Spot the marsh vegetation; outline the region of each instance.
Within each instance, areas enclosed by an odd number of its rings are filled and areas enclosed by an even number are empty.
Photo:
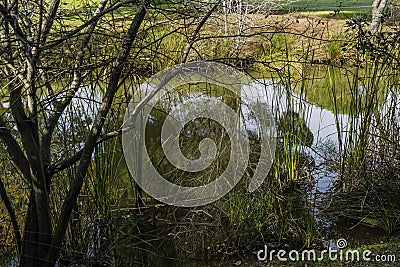
[[[185,266],[230,265],[258,261],[254,253],[266,245],[277,248],[319,248],[343,235],[354,237],[354,246],[384,241],[397,251],[400,220],[400,54],[400,33],[395,8],[391,7],[379,32],[371,34],[368,1],[339,4],[327,1],[284,3],[258,3],[238,1],[199,2],[195,1],[103,1],[98,2],[50,1],[1,2],[0,18],[0,136],[3,144],[0,148],[0,194],[3,201],[0,206],[0,264],[7,265],[11,262],[25,266],[98,266]],[[194,173],[178,170],[166,158],[161,145],[161,127],[169,111],[197,98],[217,99],[235,110],[247,124],[250,147],[249,162],[244,175],[236,187],[216,202],[195,208],[168,206],[147,195],[135,182],[125,163],[121,139],[125,111],[140,84],[157,72],[176,64],[197,60],[214,61],[229,65],[254,78],[254,85],[264,96],[260,103],[270,108],[276,128],[274,160],[263,184],[254,192],[248,192],[248,185],[260,158],[260,132],[241,100],[226,88],[199,83],[179,88],[167,98],[159,100],[146,125],[145,143],[153,165],[168,181],[187,186],[205,185],[223,172],[229,160],[231,145],[225,129],[212,119],[198,118],[185,125],[179,137],[179,145],[186,158],[195,159],[200,156],[199,143],[206,138],[213,140],[217,149],[216,160],[205,170]],[[378,233],[370,241],[355,237],[364,232]],[[181,112],[190,112],[190,108],[183,108]]]

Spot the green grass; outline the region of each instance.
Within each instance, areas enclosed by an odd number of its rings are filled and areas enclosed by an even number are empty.
[[[292,2],[290,1],[275,1],[276,6],[281,7],[276,9],[289,12],[296,11],[307,11],[311,12],[322,11],[332,11],[340,9],[342,11],[350,12],[359,13],[371,12],[373,0],[346,0],[342,1],[338,0],[314,0],[316,1],[308,0],[296,0]],[[260,0],[248,0],[247,4],[248,3],[254,5],[261,5],[266,4]]]
[[[290,3],[286,3],[289,1],[278,1],[281,5],[284,10],[293,11],[332,11],[341,8],[342,11],[349,12],[358,13],[362,13],[370,11],[372,4],[373,0],[346,0],[342,1],[338,0],[300,0]],[[73,9],[77,8],[90,7],[96,7],[99,1],[89,0],[78,1],[76,0],[64,0],[60,5],[64,8]],[[262,0],[250,0],[246,3],[253,4],[265,4]],[[160,0],[154,1],[159,4],[166,1]],[[362,6],[362,8],[358,7]]]
[[[308,8],[317,9],[321,7],[331,7],[335,8],[342,7],[365,6],[372,6],[373,1],[369,0],[362,0],[348,1],[328,0],[313,0],[315,1],[307,0],[299,0],[301,1],[296,1],[291,5],[304,8]]]
[[[61,1],[61,7],[66,8],[80,8],[89,6],[91,7],[95,7],[98,5],[99,1],[97,0],[84,0],[80,1],[76,0],[65,0]]]
[[[343,20],[347,20],[354,17],[359,17],[364,15],[368,15],[371,13],[371,9],[369,8],[349,9],[343,9],[339,11],[341,12],[336,12],[335,10],[326,8],[328,9],[322,10],[317,10],[301,12],[307,14],[311,13],[316,16],[323,18],[330,19]]]

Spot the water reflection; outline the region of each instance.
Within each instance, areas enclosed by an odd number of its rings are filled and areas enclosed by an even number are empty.
[[[212,119],[198,118],[186,124],[180,134],[179,144],[183,154],[189,159],[196,159],[201,156],[200,143],[205,139],[210,139],[217,145],[216,150],[215,161],[206,170],[196,174],[177,170],[168,162],[161,148],[161,128],[168,114],[172,110],[184,113],[191,112],[189,106],[184,104],[189,102],[194,103],[193,99],[204,97],[215,98],[227,104],[241,116],[241,121],[249,135],[250,142],[257,143],[263,131],[259,128],[256,120],[250,110],[257,106],[265,105],[272,108],[278,132],[275,137],[278,143],[280,138],[279,134],[291,128],[292,142],[289,149],[299,149],[308,157],[312,159],[314,166],[324,166],[328,156],[320,151],[329,151],[333,153],[339,149],[339,140],[344,140],[348,124],[349,116],[345,114],[334,114],[330,111],[319,107],[306,101],[303,97],[289,92],[281,85],[268,80],[258,80],[251,86],[244,86],[241,91],[241,95],[250,101],[251,108],[240,102],[240,99],[221,87],[202,85],[193,86],[175,94],[170,94],[167,99],[160,99],[156,109],[152,110],[150,119],[146,127],[146,145],[154,165],[158,167],[158,171],[172,181],[186,185],[197,186],[209,181],[197,177],[217,177],[226,166],[230,151],[230,144],[225,129]],[[327,191],[332,185],[332,179],[338,174],[333,171],[315,167],[311,174],[315,179],[316,184],[315,191]],[[258,161],[259,155],[251,160]]]
[[[247,131],[252,152],[247,176],[251,177],[252,167],[259,159],[259,139],[263,132],[257,125],[256,119],[250,111],[255,106],[266,105],[273,110],[277,128],[276,137],[279,149],[285,149],[299,151],[312,162],[312,168],[307,169],[315,184],[312,189],[312,193],[325,192],[331,189],[338,174],[336,170],[329,168],[329,160],[334,161],[341,147],[346,144],[339,140],[346,140],[351,122],[356,129],[358,123],[362,123],[360,118],[352,118],[347,114],[336,114],[307,101],[304,96],[293,94],[282,85],[268,80],[259,80],[254,82],[253,86],[243,87],[241,92],[243,96],[251,100],[247,105],[241,103],[241,99],[220,87],[201,85],[185,88],[178,93],[169,95],[168,99],[160,99],[156,107],[151,112],[146,128],[146,145],[153,164],[162,175],[170,181],[180,185],[189,186],[197,186],[210,183],[214,177],[218,177],[227,166],[231,149],[228,135],[225,129],[217,122],[208,118],[200,117],[191,121],[183,126],[178,140],[180,149],[185,157],[194,160],[202,156],[200,143],[206,139],[212,140],[215,145],[215,160],[205,169],[196,173],[176,169],[167,159],[162,149],[161,130],[169,112],[173,109],[183,113],[191,112],[189,103],[196,103],[197,98],[214,98],[225,103],[239,114],[241,119],[241,126]],[[398,94],[391,93],[384,104],[379,108],[382,115],[393,112],[392,106],[400,106]],[[288,131],[291,136],[292,143],[288,145],[281,141],[283,137]],[[176,251],[165,252],[166,255],[177,255]],[[171,260],[170,266],[179,266],[177,262]],[[183,266],[196,266],[195,263],[188,264],[184,262]],[[213,145],[210,145],[206,150],[211,150]],[[171,243],[167,248],[175,248]],[[204,266],[202,262],[197,266]],[[163,262],[163,267],[168,265]],[[291,128],[291,132],[286,130]]]

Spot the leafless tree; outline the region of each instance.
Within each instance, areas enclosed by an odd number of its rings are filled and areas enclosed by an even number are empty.
[[[371,31],[372,34],[375,34],[378,30],[381,24],[383,17],[385,8],[387,7],[390,2],[389,0],[374,0],[373,4],[372,5],[372,14]]]
[[[2,112],[0,116],[0,138],[10,159],[26,183],[30,194],[23,231],[21,230],[13,208],[13,204],[2,180],[0,180],[0,194],[11,218],[18,250],[20,266],[54,266],[60,252],[74,206],[80,193],[91,162],[94,149],[102,142],[121,133],[118,129],[110,133],[105,133],[103,128],[111,108],[116,93],[130,72],[139,71],[132,61],[145,49],[152,51],[158,40],[145,43],[146,33],[142,28],[150,29],[156,25],[150,20],[145,23],[151,8],[151,0],[135,1],[130,0],[120,1],[101,0],[95,9],[70,10],[62,8],[60,0],[45,1],[41,0],[30,1],[2,0],[0,4],[0,42],[1,90]],[[83,140],[69,156],[60,155],[54,135],[57,131],[62,117],[78,95],[78,91],[93,77],[105,87],[98,108],[88,129],[84,134]],[[53,179],[59,173],[72,167],[73,173],[72,181],[61,207],[53,207],[50,203]],[[122,8],[129,11],[127,15],[113,16]],[[111,56],[107,54],[110,46],[118,52]],[[68,18],[72,10],[80,19]],[[70,126],[69,131],[73,131],[73,121]],[[66,18],[72,23],[65,25]],[[172,16],[168,9],[165,14]],[[56,213],[57,219],[51,216]]]

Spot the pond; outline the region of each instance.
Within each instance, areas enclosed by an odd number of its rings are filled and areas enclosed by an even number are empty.
[[[335,188],[335,182],[339,174],[339,170],[331,167],[331,161],[339,162],[339,154],[349,143],[347,135],[352,131],[357,133],[358,127],[362,124],[363,114],[354,117],[344,113],[335,113],[310,102],[303,96],[286,89],[284,85],[270,80],[264,80],[258,79],[246,88],[242,88],[240,98],[221,87],[202,84],[187,86],[169,94],[168,97],[158,99],[157,105],[152,111],[146,127],[146,144],[153,165],[157,167],[157,171],[166,177],[172,182],[190,186],[198,186],[211,181],[220,175],[226,165],[230,147],[226,132],[217,122],[201,117],[193,120],[183,126],[178,138],[175,139],[185,156],[190,159],[196,159],[205,154],[198,149],[201,139],[210,138],[215,142],[217,152],[212,152],[217,161],[210,164],[208,168],[196,173],[176,170],[166,159],[165,155],[161,148],[161,129],[168,113],[180,114],[192,112],[191,105],[196,105],[197,100],[213,98],[225,103],[234,109],[242,118],[241,124],[249,134],[249,138],[256,143],[259,138],[260,130],[256,119],[252,116],[248,103],[242,103],[240,99],[257,99],[258,103],[269,107],[276,124],[275,137],[277,144],[282,136],[282,125],[290,125],[290,130],[298,141],[294,141],[291,148],[287,148],[303,154],[307,157],[310,167],[307,169],[311,186],[306,193],[311,200],[316,199]],[[399,106],[399,97],[397,93],[389,94],[385,102],[380,106],[379,111],[382,115],[390,111],[393,106]],[[371,230],[360,229],[360,235],[354,234],[357,230],[353,231],[353,236],[370,236]],[[248,264],[255,264],[253,256],[248,256]],[[195,262],[182,264],[184,266],[197,266]],[[259,159],[256,155],[249,163],[250,165]],[[373,237],[381,236],[383,232],[375,231],[379,233]],[[314,207],[314,215],[319,213]],[[352,135],[352,142],[357,142]],[[256,145],[250,148],[257,150]],[[351,239],[347,232],[346,238]],[[353,238],[353,244],[358,244]],[[220,266],[221,262],[214,262]],[[245,264],[245,261],[236,263]]]
[[[272,134],[275,142],[282,138],[282,126],[286,127],[294,135],[294,139],[291,150],[295,149],[309,157],[315,167],[311,171],[310,175],[314,177],[314,192],[325,192],[332,188],[334,179],[338,175],[335,171],[327,169],[325,163],[330,160],[339,153],[340,146],[345,146],[346,134],[357,122],[357,118],[352,118],[347,114],[338,114],[309,102],[304,96],[298,95],[286,89],[284,85],[270,80],[256,80],[251,84],[241,89],[241,94],[239,98],[221,86],[203,84],[187,85],[183,88],[178,88],[157,101],[156,107],[152,109],[148,118],[146,129],[146,147],[152,161],[152,166],[158,166],[157,171],[168,176],[182,177],[180,182],[184,183],[189,179],[196,180],[192,174],[174,172],[168,158],[162,150],[163,146],[161,139],[162,127],[169,113],[173,113],[178,122],[180,116],[185,116],[192,112],[198,114],[196,108],[204,101],[216,100],[231,107],[240,117],[241,130],[247,131],[250,137],[256,140],[260,138],[261,130],[257,119],[252,112],[252,105],[259,105],[267,107],[270,113],[265,115],[273,117],[275,129],[267,134]],[[224,162],[229,155],[230,145],[226,130],[214,120],[208,118],[211,112],[206,112],[198,117],[187,121],[186,125],[180,125],[182,130],[174,140],[178,143],[184,156],[192,160],[201,156],[199,145],[203,139],[210,139],[218,144],[219,155],[212,146],[203,147],[203,150],[212,149],[211,157],[206,165],[210,167],[212,159],[216,158],[220,160],[218,167],[214,164],[210,168],[212,172],[203,172],[207,168],[202,168],[200,176],[205,177],[210,175],[215,177],[221,170]],[[241,99],[254,99],[255,103],[241,103]],[[223,108],[217,109],[216,113],[225,113]],[[177,152],[177,147],[174,147],[173,153]]]
[[[348,149],[349,144],[356,143],[365,117],[361,112],[355,116],[344,113],[333,112],[308,101],[306,97],[287,89],[283,84],[271,80],[257,79],[249,86],[242,88],[240,98],[219,86],[212,86],[200,83],[184,87],[169,93],[168,97],[158,99],[156,107],[151,111],[146,130],[146,146],[153,165],[157,167],[157,171],[172,182],[188,186],[198,186],[210,182],[221,174],[229,158],[230,142],[225,129],[215,121],[207,118],[206,114],[190,121],[186,124],[181,126],[182,130],[176,140],[184,156],[192,160],[198,159],[206,152],[198,150],[202,140],[207,138],[215,142],[215,151],[211,154],[215,161],[199,172],[188,172],[177,170],[166,159],[165,154],[162,150],[161,129],[168,113],[181,114],[193,111],[190,107],[196,104],[199,99],[216,99],[228,105],[240,115],[242,127],[249,133],[251,148],[257,152],[257,143],[260,139],[260,130],[257,119],[252,114],[248,103],[241,102],[242,99],[256,99],[257,103],[268,107],[274,119],[276,129],[272,132],[278,148],[289,144],[280,141],[283,137],[283,132],[287,131],[294,136],[292,144],[287,149],[304,155],[309,163],[307,170],[309,178],[307,182],[311,184],[307,189],[308,199],[314,200],[335,189],[335,185],[340,170],[331,166],[339,162],[342,151]],[[394,112],[397,126],[399,126],[399,118],[400,96],[398,92],[390,91],[385,100],[378,108],[378,115],[385,117],[388,112]],[[349,231],[341,232],[348,240],[352,240],[354,244],[360,244],[357,240],[370,237],[374,240],[379,240],[382,235],[381,231],[372,231],[368,228],[358,227],[349,236]],[[203,266],[204,263],[189,262],[181,266]],[[254,255],[249,255],[247,264],[256,265]],[[257,162],[259,155],[249,159],[249,166]],[[206,263],[212,266],[224,266],[218,261]],[[246,265],[246,261],[236,261],[237,265]],[[377,142],[378,138],[371,138],[371,142]],[[170,266],[178,266],[180,262],[175,262]],[[318,214],[317,208],[312,208],[314,213]],[[360,93],[365,93],[365,89],[361,88]],[[226,266],[231,266],[233,262],[228,262]],[[320,220],[317,215],[316,222]],[[225,112],[221,110],[216,112]]]
[[[221,266],[221,260],[209,260],[207,249],[214,241],[206,238],[206,231],[218,233],[224,226],[224,216],[230,216],[228,206],[237,201],[245,202],[252,199],[252,194],[263,195],[256,191],[252,193],[248,190],[259,163],[262,152],[262,138],[266,135],[274,140],[275,152],[285,151],[286,155],[297,155],[294,161],[301,161],[296,182],[302,185],[293,189],[301,195],[306,195],[306,204],[314,217],[314,221],[320,225],[317,205],[311,203],[320,200],[323,195],[337,188],[337,180],[341,170],[337,167],[340,162],[340,156],[356,142],[365,119],[362,112],[352,115],[323,108],[281,82],[267,79],[257,79],[239,88],[236,94],[220,85],[212,85],[200,82],[180,86],[155,100],[141,129],[145,134],[144,142],[148,159],[141,172],[133,174],[145,178],[154,174],[147,172],[151,166],[169,182],[185,187],[199,187],[213,182],[218,177],[223,175],[235,148],[231,141],[230,130],[235,129],[248,138],[249,158],[244,161],[247,165],[243,170],[243,177],[238,177],[238,181],[228,182],[229,186],[236,186],[231,195],[203,208],[192,209],[170,207],[164,210],[150,207],[160,204],[150,198],[146,198],[149,208],[129,219],[130,214],[119,217],[117,223],[112,226],[120,230],[128,241],[128,246],[139,248],[142,252],[135,256],[130,256],[129,249],[121,249],[120,253],[133,261],[139,261],[144,250],[148,262],[162,263],[162,266],[204,266],[204,262],[210,265]],[[399,128],[399,94],[395,91],[390,90],[385,99],[379,106],[377,113],[384,117],[393,111],[397,116],[390,116]],[[174,260],[181,257],[174,247],[179,241],[200,253],[195,256],[198,260],[189,262]],[[179,130],[171,139],[163,138],[163,125],[168,119],[170,113],[178,122]],[[95,100],[90,104],[77,100],[74,104],[74,109],[94,110],[98,109],[99,94],[83,95],[83,97]],[[238,114],[239,119],[227,129],[216,119],[223,120],[228,108]],[[95,242],[93,247],[101,248],[104,244],[101,238],[103,231],[100,224],[94,224]],[[249,253],[240,263],[257,264],[255,255]],[[181,233],[200,231],[186,239],[187,244],[179,240]],[[257,180],[264,183],[264,188],[269,186],[274,176],[270,173],[270,178]],[[172,155],[179,153],[187,160],[172,158],[165,152],[172,151]],[[243,213],[248,204],[242,202],[237,213]],[[210,103],[216,104],[211,112],[202,106]],[[229,202],[229,198],[235,198],[235,194],[242,194],[244,198]],[[264,114],[264,124],[264,128],[259,127],[260,114]],[[251,110],[256,107],[267,112],[254,114]],[[232,266],[232,261],[227,261],[225,266]],[[140,231],[126,229],[136,227]],[[176,226],[181,228],[176,231],[172,228]],[[222,224],[213,225],[214,220]],[[219,249],[211,247],[217,254]],[[257,220],[263,220],[263,213]],[[235,165],[243,159],[239,157]],[[358,90],[363,94],[365,89]],[[145,245],[139,245],[144,240]],[[91,120],[86,123],[90,126]],[[253,250],[260,246],[256,245]]]

